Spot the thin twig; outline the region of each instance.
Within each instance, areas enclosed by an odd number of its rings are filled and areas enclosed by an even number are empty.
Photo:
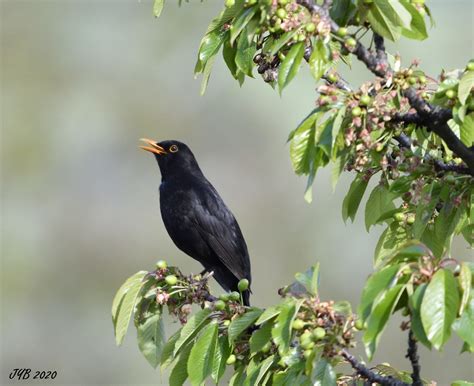
[[[341,350],[341,354],[350,364],[354,370],[356,370],[357,374],[372,383],[377,383],[383,386],[410,386],[406,383],[401,381],[390,376],[383,376],[374,372],[368,368],[363,364],[356,359],[352,354],[345,350]]]
[[[412,372],[411,376],[413,381],[412,386],[423,386],[423,382],[422,382],[420,374],[421,370],[421,367],[419,363],[419,357],[417,351],[417,342],[415,338],[411,329],[410,329],[408,337],[408,348],[406,357],[410,360],[412,367]]]

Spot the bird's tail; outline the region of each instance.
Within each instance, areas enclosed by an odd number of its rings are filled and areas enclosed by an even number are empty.
[[[243,304],[246,306],[250,306],[250,299],[249,301],[250,295],[250,291],[248,290],[246,290],[242,292]]]

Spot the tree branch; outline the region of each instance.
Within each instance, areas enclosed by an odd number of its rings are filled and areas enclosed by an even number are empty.
[[[411,329],[410,329],[408,337],[408,348],[406,356],[410,361],[413,369],[411,376],[413,381],[412,386],[423,386],[423,382],[422,382],[420,374],[421,370],[421,367],[419,363],[419,357],[417,351],[417,343],[415,338]]]
[[[410,386],[406,383],[401,381],[390,376],[383,376],[374,372],[361,363],[351,354],[345,350],[341,350],[341,356],[345,358],[350,364],[354,370],[356,370],[357,374],[366,379],[372,383],[377,383],[383,386]]]
[[[402,93],[408,100],[411,107],[415,109],[418,114],[420,119],[419,123],[435,133],[442,138],[450,149],[467,164],[470,174],[474,176],[474,150],[469,148],[458,138],[447,124],[448,120],[452,118],[452,114],[451,110],[438,107],[433,107],[417,94],[415,89],[410,87]],[[353,49],[349,49],[373,74],[379,77],[384,78],[391,75],[392,71],[388,63],[383,37],[375,33],[374,34],[375,54],[368,49],[359,41]],[[336,34],[340,27],[332,19],[329,14],[329,7],[332,1],[324,1],[322,7],[309,0],[297,0],[297,3],[309,10],[312,14],[317,14],[327,19],[330,23],[332,32]]]

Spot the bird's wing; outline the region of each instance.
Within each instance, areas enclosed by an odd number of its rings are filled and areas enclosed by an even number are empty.
[[[232,273],[238,279],[246,278],[250,279],[250,263],[246,244],[238,224],[233,215],[214,189],[212,189],[214,194],[206,199],[197,200],[194,212],[194,223],[199,232],[220,260]]]

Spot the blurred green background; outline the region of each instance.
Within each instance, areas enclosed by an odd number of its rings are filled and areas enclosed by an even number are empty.
[[[152,269],[156,260],[163,258],[187,272],[200,272],[200,265],[176,249],[167,235],[160,217],[158,201],[159,171],[151,155],[137,149],[138,138],[179,139],[190,145],[207,175],[237,217],[247,241],[253,265],[253,304],[263,307],[279,300],[275,290],[292,280],[293,274],[320,260],[322,272],[321,289],[323,298],[348,299],[356,306],[364,281],[371,271],[372,254],[381,228],[367,234],[360,217],[355,223],[344,225],[339,210],[352,175],[343,176],[334,194],[330,187],[330,169],[322,171],[315,181],[313,205],[303,201],[304,180],[293,175],[285,142],[288,133],[314,105],[315,87],[306,68],[281,97],[259,79],[247,81],[241,90],[219,60],[204,98],[199,96],[200,81],[194,80],[192,72],[199,41],[210,19],[221,9],[221,0],[193,1],[178,8],[177,1],[167,1],[161,20],[151,17],[151,1],[117,0],[1,0],[1,103],[2,231],[1,383],[7,383],[11,369],[21,367],[58,372],[55,384],[167,384],[158,370],[154,372],[136,348],[135,332],[131,329],[122,348],[115,347],[110,312],[112,297],[125,278],[142,269]],[[437,74],[441,68],[463,67],[473,53],[473,1],[429,1],[437,24],[427,42],[402,42],[390,48],[401,53],[406,62],[418,57],[429,74]],[[455,337],[442,353],[422,351],[423,377],[436,379],[441,386],[456,378],[474,380],[472,356],[458,355],[460,343]],[[399,331],[400,320],[394,320],[383,336],[376,360],[409,369],[405,358],[406,334]],[[472,251],[459,239],[452,253],[455,258],[472,259]],[[358,64],[346,77],[358,84],[371,76]]]

